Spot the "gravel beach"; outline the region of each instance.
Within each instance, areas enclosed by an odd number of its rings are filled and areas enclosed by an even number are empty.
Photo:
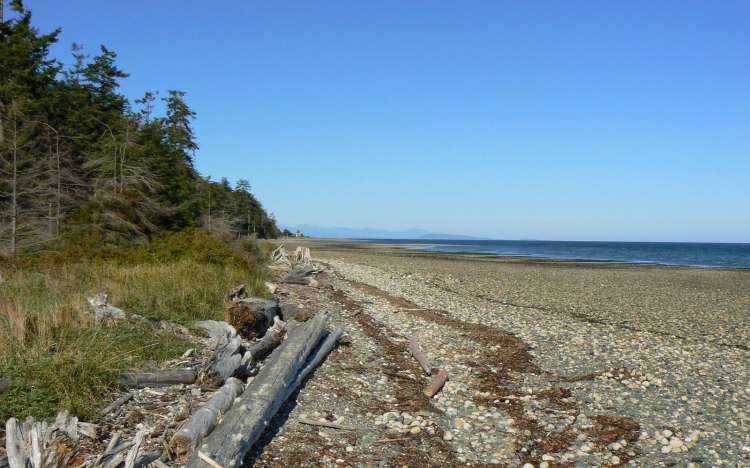
[[[402,456],[425,465],[578,466],[750,466],[750,271],[577,263],[527,262],[441,254],[424,254],[369,244],[304,240],[327,270],[328,287],[342,308],[342,321],[357,319],[351,331],[354,365],[348,365],[331,380],[380,404],[356,411],[356,393],[346,406],[356,424],[383,431],[378,438],[391,448],[371,459],[375,441],[365,438],[345,447],[342,462],[387,464]],[[383,348],[408,338],[416,340],[435,366],[447,370],[450,377],[443,390],[424,407],[405,396],[404,382],[425,380],[417,366],[393,377],[382,366],[412,365],[407,352],[384,353]],[[262,459],[283,461],[272,440]],[[420,445],[404,445],[402,434],[422,434]],[[325,365],[316,379],[330,398]],[[314,384],[301,393],[301,401],[318,399],[311,395]],[[375,328],[388,337],[378,342]]]

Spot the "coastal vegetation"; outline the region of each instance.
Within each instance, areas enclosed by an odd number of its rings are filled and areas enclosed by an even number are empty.
[[[141,98],[130,101],[120,90],[121,81],[129,75],[117,65],[117,53],[104,46],[90,56],[81,45],[73,45],[71,65],[65,65],[50,54],[62,31],[40,32],[32,23],[32,14],[20,0],[14,0],[4,15],[0,9],[0,395],[0,421],[12,416],[50,417],[63,408],[85,418],[93,416],[114,387],[117,373],[127,369],[143,368],[184,353],[189,343],[162,323],[190,326],[197,320],[221,318],[228,288],[244,282],[252,294],[264,295],[266,245],[262,239],[279,235],[274,216],[266,212],[246,179],[232,184],[225,178],[215,182],[196,171],[195,158],[199,147],[192,127],[197,114],[189,107],[183,90],[146,91]],[[146,319],[123,321],[116,326],[97,326],[87,298],[105,292],[114,305]]]

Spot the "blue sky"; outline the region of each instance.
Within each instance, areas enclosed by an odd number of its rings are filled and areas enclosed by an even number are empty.
[[[377,1],[227,1],[217,4],[185,0],[144,1],[58,0],[26,0],[42,30],[63,26],[62,41],[54,54],[65,58],[71,41],[83,43],[92,53],[101,42],[118,52],[122,67],[133,75],[124,82],[124,92],[134,98],[146,90],[183,89],[197,114],[198,170],[213,177],[247,178],[267,208],[284,224],[311,224],[395,229],[412,228],[511,239],[703,241],[750,242],[750,27],[750,1],[650,1]]]

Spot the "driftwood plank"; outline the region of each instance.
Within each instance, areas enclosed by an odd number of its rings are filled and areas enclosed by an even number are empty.
[[[162,370],[153,372],[141,373],[121,373],[118,378],[120,384],[126,387],[135,387],[162,386],[180,384],[191,384],[195,382],[197,375],[195,371],[188,369],[174,369],[170,370]]]
[[[244,383],[238,379],[230,377],[224,385],[213,395],[209,401],[195,412],[188,421],[174,436],[171,443],[179,455],[194,450],[200,440],[208,434],[215,426],[220,416],[230,409],[236,397],[241,394],[244,388]]]
[[[188,467],[201,467],[199,452],[226,468],[239,466],[244,456],[265,430],[270,421],[289,395],[301,369],[305,364],[308,357],[320,340],[329,316],[327,313],[321,313],[312,319],[290,330],[287,340],[273,352],[257,376],[244,392],[232,410],[227,414],[222,422],[200,445],[188,462]]]
[[[431,381],[424,390],[424,394],[429,398],[431,398],[435,395],[441,390],[445,383],[448,379],[448,374],[443,368],[437,370],[437,371],[432,377]]]
[[[421,350],[414,338],[409,338],[407,347],[412,355],[418,362],[427,375],[431,375],[431,366],[427,357]]]
[[[299,419],[298,422],[302,424],[314,426],[330,428],[334,429],[352,431],[356,430],[356,428],[350,426],[346,426],[326,421],[320,421],[305,419]]]
[[[102,409],[99,413],[100,416],[104,416],[118,409],[123,405],[133,398],[133,393],[127,393],[117,399],[109,405]]]

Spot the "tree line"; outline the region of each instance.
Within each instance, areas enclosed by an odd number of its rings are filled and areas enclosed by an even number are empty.
[[[33,26],[31,13],[20,0],[10,1],[10,11],[4,11],[0,0],[0,252],[12,255],[43,248],[60,239],[75,239],[80,236],[94,236],[108,242],[117,242],[147,239],[158,233],[198,226],[239,237],[276,237],[279,233],[274,217],[268,214],[254,195],[247,180],[239,180],[234,186],[225,179],[214,181],[200,175],[194,167],[195,154],[199,148],[193,130],[194,113],[186,102],[184,91],[169,90],[163,95],[150,91],[132,102],[119,91],[121,80],[129,75],[118,67],[116,53],[104,46],[93,56],[86,55],[82,46],[73,44],[73,64],[66,66],[50,55],[50,47],[57,42],[61,29],[44,34]],[[154,113],[157,107],[165,109],[161,115]]]

